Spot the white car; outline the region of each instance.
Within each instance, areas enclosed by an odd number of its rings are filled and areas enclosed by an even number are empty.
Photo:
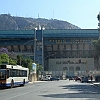
[[[51,77],[45,76],[44,76],[40,79],[43,81],[49,81]]]

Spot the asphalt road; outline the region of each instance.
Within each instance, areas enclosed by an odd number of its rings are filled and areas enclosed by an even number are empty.
[[[84,83],[76,82],[72,80],[71,81],[67,80],[61,80],[59,81],[52,81],[42,82],[30,83],[29,84],[24,86],[25,87],[18,87],[10,89],[11,88],[7,89],[4,89],[0,90],[0,100],[63,100],[61,99],[66,100],[100,100],[100,89],[98,88],[97,88],[90,83]]]

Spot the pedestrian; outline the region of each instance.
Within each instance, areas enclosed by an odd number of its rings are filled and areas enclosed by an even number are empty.
[[[90,78],[91,80],[92,83],[93,78],[92,74]]]

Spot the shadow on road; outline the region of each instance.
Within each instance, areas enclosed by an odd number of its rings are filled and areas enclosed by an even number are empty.
[[[86,99],[91,100],[95,98],[95,100],[96,100],[97,97],[97,100],[99,100],[100,96],[100,90],[95,88],[95,87],[91,85],[87,85],[82,84],[78,85],[69,85],[61,86],[58,88],[65,89],[66,89],[66,93],[58,94],[55,93],[46,95],[40,95],[44,97],[58,98],[88,98]]]

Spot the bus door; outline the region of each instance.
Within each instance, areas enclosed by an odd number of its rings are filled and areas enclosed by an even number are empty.
[[[3,86],[7,85],[6,84],[6,69],[0,69],[0,87]]]

